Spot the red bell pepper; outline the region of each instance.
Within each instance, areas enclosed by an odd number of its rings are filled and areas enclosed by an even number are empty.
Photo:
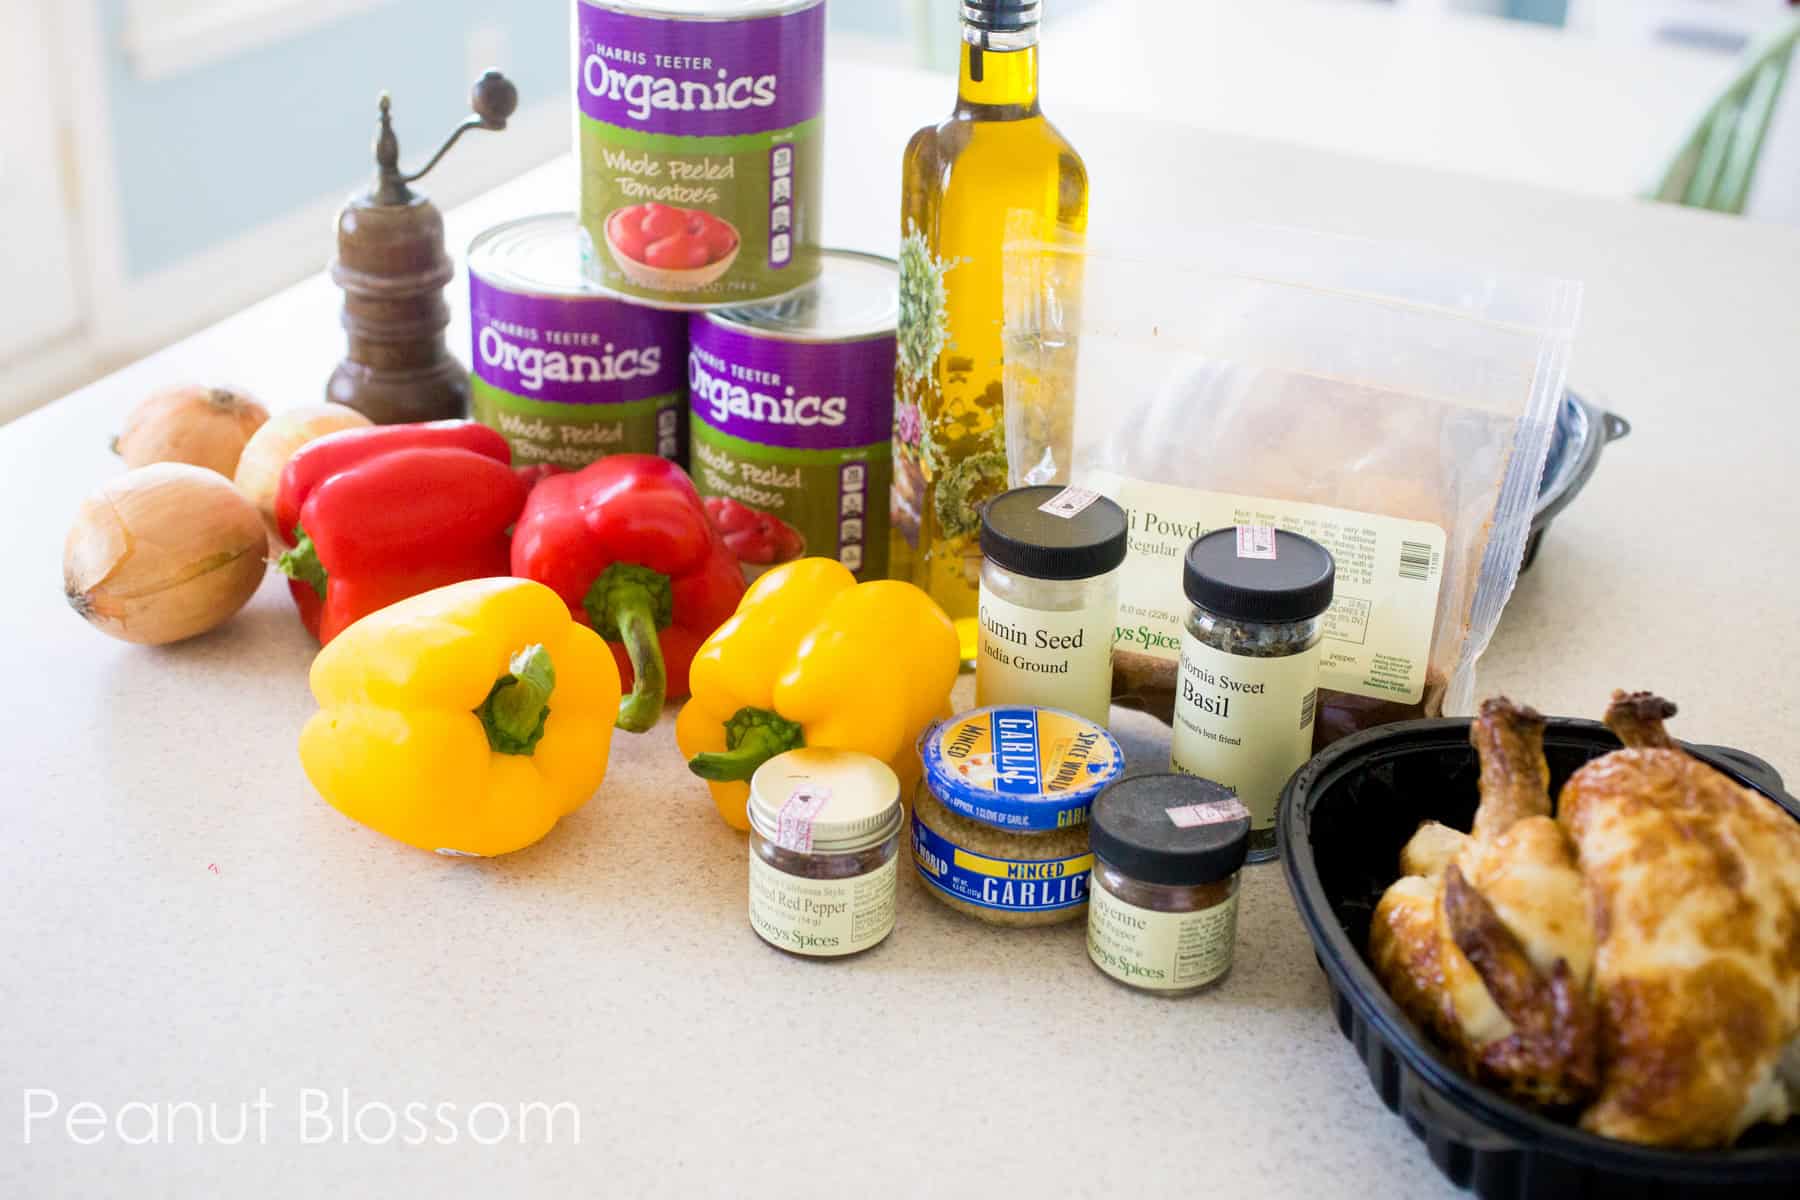
[[[360,617],[408,597],[455,582],[510,573],[508,529],[517,519],[531,485],[510,468],[510,451],[498,433],[472,422],[449,421],[348,430],[305,445],[286,465],[277,493],[276,517],[285,539],[294,547],[279,559],[304,624],[324,644]]]
[[[709,521],[696,490],[679,467],[655,455],[627,454],[606,457],[578,472],[544,479],[533,489],[514,532],[511,573],[543,582],[562,596],[572,615],[608,639],[630,691],[620,703],[619,727],[637,733],[655,725],[665,699],[688,695],[688,665],[702,642],[733,613],[746,587],[739,565]]]

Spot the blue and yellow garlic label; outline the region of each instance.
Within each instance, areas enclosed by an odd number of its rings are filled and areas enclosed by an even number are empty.
[[[1022,706],[985,708],[958,716],[927,731],[919,745],[928,785],[936,798],[949,810],[1001,829],[1039,831],[1083,825],[1094,796],[1123,772],[1123,753],[1105,728],[1070,712]]]
[[[915,812],[912,824],[913,858],[921,879],[946,895],[969,904],[990,909],[1019,912],[1045,912],[1074,907],[1086,902],[1093,857],[1090,853],[1068,858],[1031,861],[1000,859],[975,854],[946,839],[919,820]]]

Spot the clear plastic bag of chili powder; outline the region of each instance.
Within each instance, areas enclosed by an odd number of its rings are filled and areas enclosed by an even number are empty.
[[[1131,522],[1114,653],[1114,698],[1170,719],[1185,602],[1182,559],[1190,540],[1216,527],[1249,523],[1283,527],[1321,540],[1337,558],[1337,596],[1326,620],[1315,745],[1384,722],[1472,709],[1476,667],[1516,581],[1563,384],[1580,298],[1579,284],[1515,276],[1434,261],[1411,249],[1281,229],[1253,228],[1184,237],[1182,250],[1111,251],[1012,238],[1006,247],[1006,443],[1012,484],[1065,482],[1106,493],[1127,508]]]

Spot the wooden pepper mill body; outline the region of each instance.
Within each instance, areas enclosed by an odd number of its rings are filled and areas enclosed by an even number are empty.
[[[330,272],[345,294],[342,318],[348,337],[347,353],[327,381],[326,399],[357,409],[376,423],[389,424],[465,417],[471,392],[467,367],[451,354],[444,338],[450,315],[443,290],[455,273],[446,249],[442,214],[428,198],[407,186],[431,170],[468,129],[502,130],[517,104],[516,88],[498,72],[489,71],[475,85],[471,99],[475,115],[462,122],[420,171],[402,176],[388,97],[380,98],[380,120],[375,149],[378,171],[374,189],[350,200],[338,215],[336,256]]]
[[[445,249],[442,215],[423,195],[403,205],[371,204],[366,196],[352,201],[338,216],[338,255],[331,268],[332,278],[344,290],[343,323],[348,335],[348,353],[327,382],[327,400],[351,406],[380,424],[457,418],[467,415],[470,389],[466,367],[450,353],[444,335],[450,316],[443,289],[453,277],[454,267]]]

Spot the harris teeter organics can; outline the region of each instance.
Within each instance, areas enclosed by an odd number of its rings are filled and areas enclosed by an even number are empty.
[[[864,581],[886,577],[898,275],[892,259],[830,249],[821,253],[821,272],[814,288],[778,303],[692,314],[690,329],[691,473],[710,515],[750,576],[803,555],[835,557]]]
[[[825,26],[824,0],[575,0],[575,83],[585,264],[592,280],[621,295],[667,307],[697,309],[762,301],[782,296],[808,283],[818,270]]]
[[[684,449],[686,315],[626,303],[584,283],[579,266],[579,225],[572,214],[546,214],[503,223],[480,235],[470,247],[473,416],[506,436],[517,465],[549,464],[574,469],[613,453],[649,453],[680,461]]]

